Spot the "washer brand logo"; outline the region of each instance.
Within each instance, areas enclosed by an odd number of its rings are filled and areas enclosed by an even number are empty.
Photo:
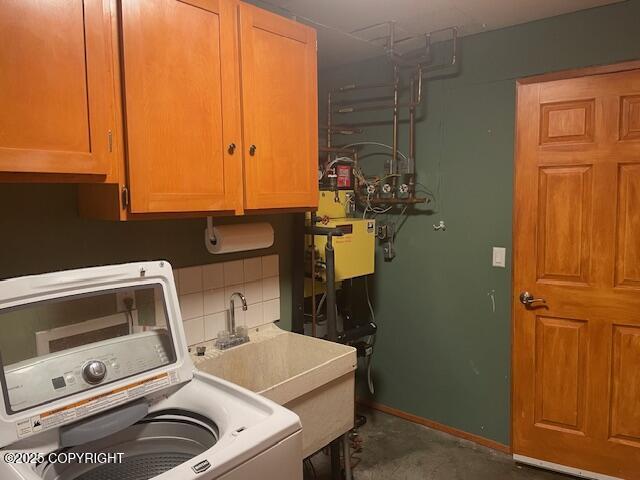
[[[31,418],[31,431],[36,433],[41,431],[43,427],[42,428],[42,423],[40,418],[41,417],[37,416]]]
[[[203,460],[197,464],[192,467],[193,471],[196,473],[200,473],[204,472],[210,468],[211,464],[207,460]]]

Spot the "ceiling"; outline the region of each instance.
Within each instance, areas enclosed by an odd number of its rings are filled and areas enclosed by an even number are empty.
[[[460,35],[468,35],[617,2],[621,0],[406,0],[249,0],[255,4],[312,25],[318,30],[318,44],[319,66],[323,68],[366,59],[383,54],[382,48],[356,38],[364,36],[369,39],[385,33],[381,30],[372,30],[352,36],[349,32],[371,25],[391,20],[398,22],[398,36],[419,34],[452,26],[458,26]]]

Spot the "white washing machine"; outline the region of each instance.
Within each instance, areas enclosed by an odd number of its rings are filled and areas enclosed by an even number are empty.
[[[240,480],[259,479],[298,480],[302,478],[301,426],[297,415],[247,390],[194,369],[185,340],[171,266],[165,261],[90,268],[12,279],[0,282],[0,383],[2,391],[0,406],[0,480],[168,480],[211,479]]]

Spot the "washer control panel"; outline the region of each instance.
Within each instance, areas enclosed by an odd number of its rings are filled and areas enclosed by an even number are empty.
[[[10,407],[14,413],[108,383],[165,366],[175,361],[175,355],[168,330],[160,329],[119,337],[50,354],[4,367]]]
[[[107,368],[103,361],[97,360],[92,360],[87,362],[82,370],[82,374],[83,378],[87,383],[92,384],[99,384],[105,377],[107,370]]]

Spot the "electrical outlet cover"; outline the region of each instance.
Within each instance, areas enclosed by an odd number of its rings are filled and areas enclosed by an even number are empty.
[[[506,248],[502,247],[493,247],[492,266],[502,268],[506,268]]]
[[[133,299],[132,310],[136,310],[136,301],[135,292],[132,290],[122,290],[116,292],[116,308],[117,312],[125,312],[128,310],[125,301],[125,299],[129,298]]]

